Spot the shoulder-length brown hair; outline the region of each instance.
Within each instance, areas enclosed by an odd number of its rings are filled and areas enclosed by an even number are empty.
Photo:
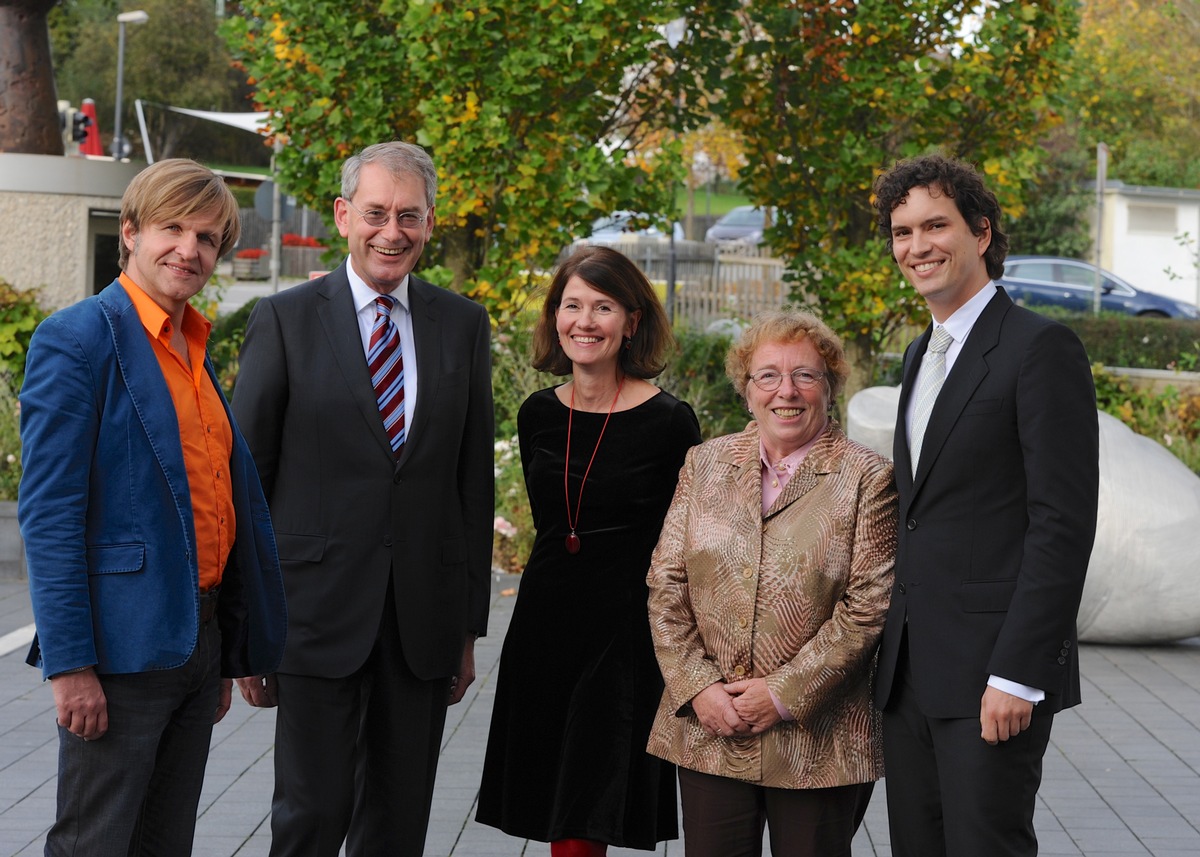
[[[630,314],[640,313],[640,319],[628,348],[621,348],[619,360],[621,370],[625,375],[646,379],[658,376],[665,369],[667,354],[674,345],[674,338],[664,309],[647,277],[633,262],[620,252],[604,246],[585,246],[576,251],[559,266],[552,279],[533,336],[533,365],[536,369],[561,376],[572,373],[572,363],[559,345],[556,327],[556,315],[565,288],[571,277],[577,276],[589,286],[615,300]]]

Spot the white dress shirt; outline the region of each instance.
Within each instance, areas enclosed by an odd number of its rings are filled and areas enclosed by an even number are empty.
[[[411,441],[411,430],[417,402],[418,372],[412,322],[409,306],[409,286],[410,278],[406,276],[400,285],[389,294],[397,300],[391,314],[400,336],[404,368],[404,400],[406,439]],[[347,259],[347,272],[357,317],[365,358],[368,352],[371,332],[376,314],[375,299],[381,294],[368,286],[362,278],[355,272],[352,259]]]

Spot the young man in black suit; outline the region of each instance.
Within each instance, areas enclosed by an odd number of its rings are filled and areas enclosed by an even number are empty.
[[[418,146],[394,141],[369,147],[345,162],[334,217],[351,255],[332,273],[259,301],[249,318],[233,405],[261,474],[274,521],[289,609],[289,636],[280,671],[268,680],[239,683],[250,704],[278,704],[271,854],[336,857],[345,837],[347,855],[422,855],[447,704],[458,702],[474,677],[473,641],[487,629],[493,515],[493,407],[490,378],[489,318],[481,305],[411,275],[433,228],[437,173],[429,156]]]
[[[894,452],[900,511],[895,583],[881,647],[875,698],[884,715],[884,745],[892,853],[898,857],[1013,857],[1038,853],[1032,816],[1054,712],[1080,703],[1076,619],[1095,531],[1098,483],[1098,431],[1094,389],[1086,353],[1071,330],[1015,305],[993,281],[1001,276],[1008,243],[1000,227],[999,205],[974,168],[960,161],[933,155],[900,162],[875,182],[878,221],[902,274],[927,303],[933,323],[905,352]]]

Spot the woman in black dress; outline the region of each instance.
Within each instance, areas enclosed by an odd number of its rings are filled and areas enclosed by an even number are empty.
[[[653,850],[657,842],[677,837],[674,768],[644,751],[663,683],[653,653],[648,622],[646,572],[686,451],[702,439],[693,409],[647,381],[661,373],[673,337],[664,311],[643,273],[621,253],[605,247],[587,247],[573,254],[556,272],[534,335],[534,367],[570,378],[565,384],[531,394],[517,415],[520,453],[537,534],[503,648],[476,820],[518,837],[551,842],[551,857],[594,857],[605,854],[608,845]]]

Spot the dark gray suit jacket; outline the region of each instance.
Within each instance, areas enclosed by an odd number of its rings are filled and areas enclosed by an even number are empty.
[[[328,275],[261,300],[250,315],[232,407],[259,468],[275,526],[289,609],[289,638],[280,672],[330,678],[347,676],[361,666],[372,649],[383,609],[395,609],[404,653],[414,674],[423,680],[449,676],[458,672],[466,632],[487,632],[493,509],[493,407],[490,373],[490,322],[482,306],[411,276],[409,290],[420,393],[400,460],[393,460],[370,381],[345,264]],[[389,575],[395,569],[395,603],[384,605]]]
[[[895,583],[881,647],[875,699],[883,708],[891,695],[902,634],[907,626],[914,687],[923,714],[937,718],[976,717],[989,674],[1046,691],[1046,699],[1036,710],[1051,713],[1080,702],[1076,618],[1096,527],[1098,484],[1098,422],[1088,358],[1079,340],[1068,328],[1015,305],[1001,288],[979,317],[943,386],[928,424],[918,473],[913,477],[904,415],[930,334],[929,329],[907,349],[893,454],[899,499],[899,525]]]

